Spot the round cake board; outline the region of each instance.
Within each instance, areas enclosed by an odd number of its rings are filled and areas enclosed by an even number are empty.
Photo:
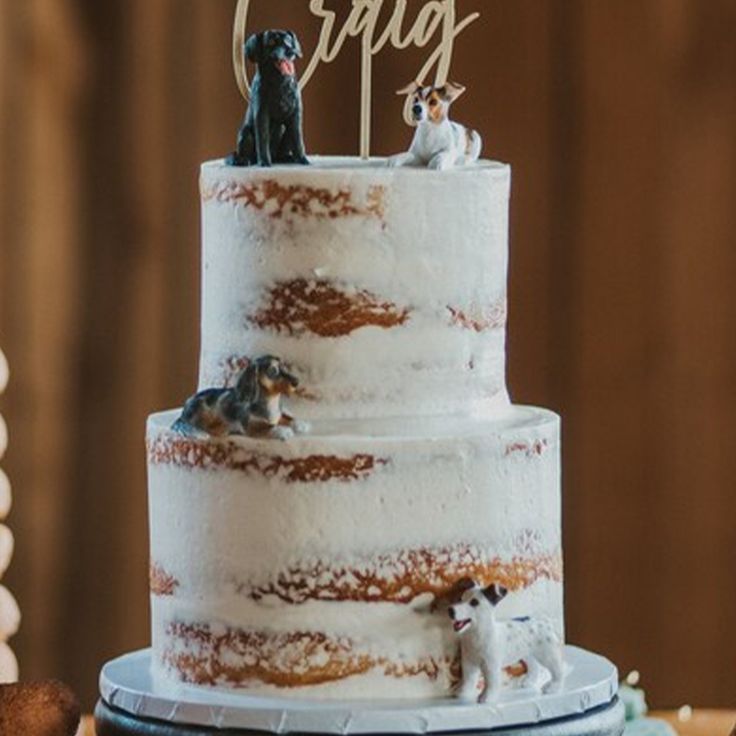
[[[546,723],[473,732],[475,736],[564,736],[621,736],[624,731],[624,716],[625,710],[623,704],[616,698],[609,704],[579,715]],[[112,708],[100,699],[95,711],[96,732],[98,736],[264,736],[262,731],[231,729],[224,730],[201,726],[185,726],[148,719],[139,718]]]
[[[623,731],[624,716],[622,707],[616,698],[618,679],[616,668],[605,658],[574,647],[566,647],[565,657],[568,672],[563,691],[544,695],[535,690],[519,688],[506,690],[497,702],[484,705],[460,702],[453,699],[409,700],[311,700],[281,697],[262,697],[233,691],[185,686],[157,686],[151,673],[151,651],[145,650],[127,655],[106,664],[100,676],[101,703],[98,708],[99,736],[212,736],[219,734],[251,734],[255,732],[352,735],[365,734],[442,734],[461,731],[475,731],[502,736],[619,736]]]

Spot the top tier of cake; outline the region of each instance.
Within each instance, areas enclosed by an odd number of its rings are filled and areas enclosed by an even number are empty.
[[[312,167],[234,168],[217,161],[203,165],[201,183],[203,206],[203,298],[200,387],[227,385],[250,358],[272,353],[287,362],[302,381],[298,395],[289,403],[296,415],[306,419],[494,413],[509,406],[505,383],[505,340],[510,168],[491,161],[447,172],[388,168],[383,161],[362,162],[357,159],[315,158]]]

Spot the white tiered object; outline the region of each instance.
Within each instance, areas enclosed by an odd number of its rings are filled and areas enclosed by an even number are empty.
[[[20,622],[20,612],[14,597],[4,586],[0,585],[0,684],[14,682],[18,679],[18,664],[14,654],[6,642],[17,632]],[[12,557],[14,545],[13,535],[8,527],[0,523],[0,580],[4,576]],[[10,483],[5,473],[0,468],[0,522],[4,521],[9,513],[11,506],[11,490]],[[0,395],[5,391],[9,378],[9,368],[4,354],[0,349]],[[8,435],[4,419],[0,415],[0,460],[7,449]]]
[[[305,386],[305,396],[293,403],[295,412],[304,419],[439,415],[488,411],[509,404],[505,384],[505,345],[510,167],[490,162],[448,172],[390,168],[353,159],[315,158],[310,168],[236,169],[217,162],[203,165],[201,181],[203,204],[203,295],[200,388],[220,385],[231,378],[243,358],[272,353],[295,366]]]
[[[300,394],[290,406],[297,417],[311,420],[312,432],[285,442],[252,438],[190,439],[169,430],[177,412],[152,416],[148,428],[154,673],[158,680],[312,697],[446,697],[456,676],[456,643],[444,611],[430,612],[431,601],[465,575],[512,590],[499,615],[546,615],[563,628],[558,417],[543,409],[512,407],[504,387],[509,166],[488,162],[448,172],[387,168],[383,162],[315,158],[315,166],[236,169],[212,162],[202,168],[204,250],[201,387],[229,384],[248,360],[269,353],[284,359],[301,380]]]
[[[156,671],[210,684],[260,687],[308,684],[303,693],[321,697],[361,697],[368,686],[372,697],[431,697],[449,693],[455,639],[445,610],[430,613],[431,598],[465,575],[501,580],[516,590],[503,607],[505,615],[545,614],[563,630],[559,495],[559,422],[554,413],[515,407],[502,419],[470,422],[459,418],[316,423],[311,433],[284,443],[238,438],[212,443],[183,439],[169,429],[177,414],[156,415],[149,424],[152,539],[155,591],[152,601],[154,650],[161,655]]]

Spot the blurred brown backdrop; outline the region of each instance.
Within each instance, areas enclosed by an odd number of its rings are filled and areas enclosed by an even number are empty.
[[[640,668],[653,703],[735,705],[736,522],[734,515],[736,376],[736,3],[731,0],[457,0],[461,14],[479,8],[484,18],[462,37],[452,74],[472,90],[456,107],[456,115],[484,131],[487,154],[514,164],[512,284],[509,380],[515,399],[554,407],[565,415],[567,610],[570,640],[606,653],[625,670]],[[146,513],[143,434],[146,414],[178,403],[194,388],[198,345],[198,163],[229,151],[243,110],[229,66],[234,0],[0,0],[0,342],[9,355],[15,378],[2,406],[11,426],[12,446],[5,464],[14,482],[17,550],[9,585],[19,596],[26,619],[17,646],[25,677],[57,675],[71,681],[91,705],[102,661],[148,642]],[[307,141],[312,152],[353,152],[357,149],[358,85],[357,44],[336,65],[322,68],[307,92]],[[409,140],[393,90],[413,78],[416,60],[387,51],[376,65],[374,144],[377,153],[398,152]],[[311,48],[317,30],[307,17],[307,0],[255,1],[252,26],[290,25]],[[326,4],[345,13],[346,0]]]

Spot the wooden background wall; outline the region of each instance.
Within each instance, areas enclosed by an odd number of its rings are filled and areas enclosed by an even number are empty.
[[[570,639],[609,654],[624,670],[640,668],[653,703],[735,705],[736,404],[736,3],[731,0],[458,0],[461,12],[480,9],[485,18],[465,35],[453,74],[471,88],[455,114],[483,129],[489,154],[515,165],[509,380],[516,400],[554,407],[565,415],[567,609]],[[91,705],[102,661],[148,642],[146,514],[143,433],[147,413],[179,403],[194,387],[198,345],[198,162],[229,150],[242,110],[229,65],[232,0],[0,0],[0,339],[15,372],[3,409],[13,432],[7,467],[16,488],[15,529],[18,548],[9,584],[19,595],[26,619],[16,643],[25,677],[56,675],[70,681]],[[307,139],[312,152],[354,152],[357,139],[358,66],[354,47],[339,64],[322,70],[307,94]],[[393,91],[415,74],[411,60],[388,53],[377,63],[375,139],[378,154],[400,150],[409,139]],[[306,0],[255,3],[254,26],[292,25],[310,46],[315,32],[306,21]]]

